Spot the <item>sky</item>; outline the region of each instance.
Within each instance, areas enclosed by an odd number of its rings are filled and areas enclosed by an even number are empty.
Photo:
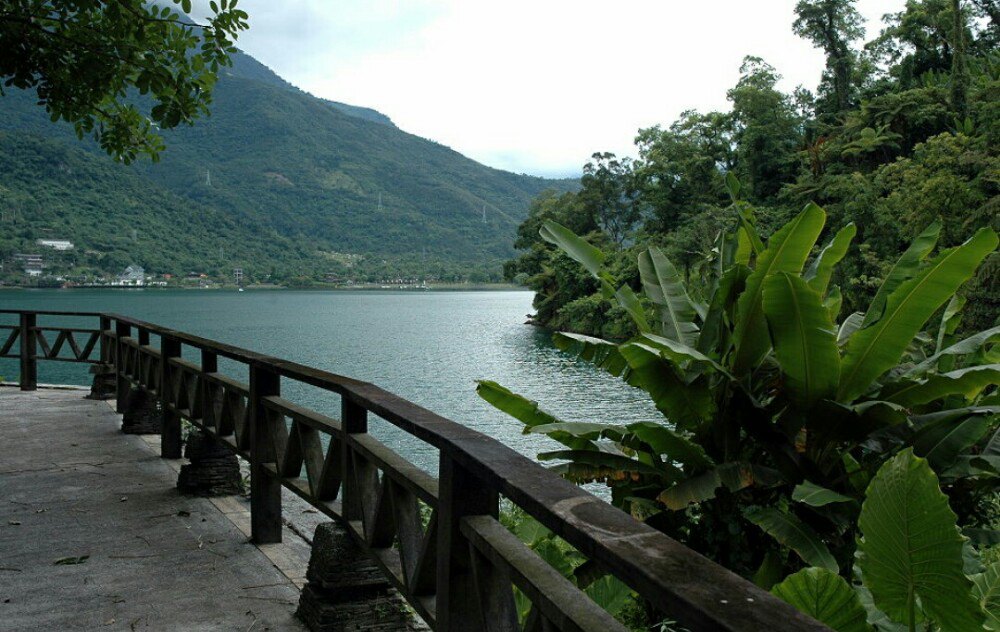
[[[241,35],[237,45],[296,86],[324,98],[373,108],[389,116],[400,128],[452,148],[484,164],[514,172],[553,177],[576,176],[591,154],[599,150],[634,155],[633,139],[640,128],[670,124],[683,110],[727,109],[726,91],[735,84],[742,58],[749,53],[763,58],[782,74],[781,88],[789,91],[800,85],[814,89],[824,65],[822,53],[791,32],[796,0],[604,0],[509,0],[486,2],[479,0],[240,0],[239,6],[250,14],[250,30]],[[869,38],[879,32],[882,14],[901,10],[906,0],[857,0],[856,7],[867,20]]]

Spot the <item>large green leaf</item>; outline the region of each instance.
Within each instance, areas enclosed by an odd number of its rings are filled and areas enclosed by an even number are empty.
[[[840,369],[840,358],[835,329],[819,293],[800,278],[781,271],[765,280],[763,292],[763,308],[772,337],[776,358],[786,378],[785,385],[792,401],[804,409],[817,401],[831,397],[837,388]]]
[[[888,385],[882,389],[880,398],[908,407],[919,406],[952,395],[962,395],[967,400],[972,399],[986,387],[1000,384],[1000,364],[993,364],[965,368],[938,375],[932,375],[924,380],[908,380]]]
[[[942,416],[928,423],[922,424],[913,439],[913,449],[916,454],[925,458],[939,471],[943,471],[955,462],[958,456],[985,436],[991,426],[990,415],[973,413],[955,418],[948,416]]]
[[[893,620],[915,626],[924,616],[933,620],[944,630],[969,631],[982,629],[983,616],[971,591],[971,583],[963,572],[963,539],[956,525],[956,516],[949,507],[947,497],[940,491],[937,478],[926,460],[915,456],[908,448],[883,465],[869,486],[859,520],[859,527],[863,537],[859,547],[859,564],[865,584],[873,595],[875,604]]]
[[[797,216],[780,229],[769,239],[767,247],[757,258],[756,266],[747,279],[745,288],[739,299],[734,334],[736,350],[733,362],[733,372],[738,376],[746,374],[762,359],[771,346],[762,307],[762,296],[765,279],[779,272],[799,274],[825,223],[825,212],[814,204],[810,204]]]
[[[958,288],[970,278],[982,260],[997,248],[997,235],[987,228],[979,231],[963,245],[942,252],[912,279],[903,283],[888,297],[884,314],[870,326],[863,327],[853,334],[847,344],[847,352],[843,362],[838,397],[839,401],[851,401],[867,391],[875,379],[897,364],[908,346],[934,312],[956,292]]]
[[[546,241],[558,247],[571,258],[581,264],[594,276],[599,278],[603,271],[605,256],[601,250],[578,236],[569,229],[554,221],[549,220],[544,223],[539,232],[540,236]]]
[[[661,331],[664,337],[693,346],[697,341],[698,328],[695,322],[696,312],[686,290],[683,277],[669,260],[659,249],[652,247],[640,254],[638,260],[639,273],[646,296],[660,308]]]
[[[867,622],[867,613],[857,594],[845,580],[837,574],[826,569],[813,567],[800,570],[772,588],[771,593],[803,612],[838,632],[867,632],[873,629]]]
[[[628,368],[628,364],[619,352],[619,344],[590,336],[565,332],[559,332],[553,335],[553,341],[556,347],[565,352],[574,354],[617,377],[621,376]]]
[[[923,231],[911,244],[892,268],[877,292],[865,315],[863,326],[867,326],[877,320],[882,316],[888,297],[904,282],[915,276],[919,269],[922,261],[926,258],[936,245],[941,231],[941,222],[934,222]]]
[[[660,480],[670,480],[670,471],[666,468],[657,468],[623,455],[593,450],[559,450],[539,453],[537,456],[540,461],[554,460],[562,460],[568,463],[555,466],[551,469],[563,475],[576,480],[586,479],[591,480],[601,479],[624,480],[641,475]]]
[[[920,375],[936,367],[941,358],[972,354],[977,352],[987,345],[1000,342],[1000,325],[992,328],[979,332],[947,347],[929,357],[906,372],[906,376]]]
[[[689,477],[664,490],[658,495],[657,500],[673,510],[685,509],[688,505],[702,502],[713,498],[720,487],[724,486],[733,492],[752,486],[770,487],[781,482],[780,474],[772,469],[745,463],[733,462],[719,465],[706,472]]]
[[[936,342],[935,353],[939,353],[944,349],[946,341],[954,334],[961,322],[961,312],[967,300],[965,296],[955,295],[949,302],[943,315]]]
[[[975,597],[979,600],[981,607],[986,615],[986,626],[988,630],[1000,631],[1000,562],[991,565],[983,572],[973,577]]]
[[[629,370],[624,376],[628,384],[640,388],[648,393],[656,406],[667,418],[682,428],[690,428],[711,417],[715,409],[715,402],[704,378],[691,384],[677,373],[674,361],[664,355],[660,350],[645,344],[632,342],[619,346],[619,352],[628,364]]]
[[[582,265],[592,275],[600,281],[604,298],[611,299],[615,294],[611,277],[604,268],[605,256],[601,250],[580,237],[564,226],[551,220],[547,220],[539,231],[540,236],[546,241],[558,247],[568,256]]]
[[[818,534],[796,516],[773,507],[751,507],[744,512],[746,518],[770,535],[781,544],[796,552],[807,564],[825,569],[834,573],[838,572],[837,562]]]
[[[498,409],[510,415],[524,424],[526,433],[536,426],[560,424],[561,420],[540,409],[538,403],[515,393],[493,381],[483,380],[478,382],[476,391],[478,395]],[[579,437],[567,432],[557,430],[545,434],[572,449],[596,449],[593,442]]]
[[[665,456],[669,459],[688,466],[703,468],[710,467],[714,464],[712,460],[701,446],[690,438],[662,424],[650,422],[640,422],[628,425],[627,430],[640,440],[649,445],[655,453]]]
[[[745,282],[751,271],[744,265],[734,265],[721,276],[710,301],[706,317],[698,339],[697,347],[701,352],[711,355],[717,359],[724,357],[728,351],[731,341],[731,333],[727,322],[732,309],[744,287]]]
[[[652,330],[646,318],[646,313],[639,299],[631,288],[627,285],[623,285],[615,292],[615,296],[619,304],[631,317],[637,328],[641,332],[648,332]]]
[[[808,281],[810,287],[818,292],[821,296],[825,294],[835,266],[841,261],[846,254],[851,242],[856,235],[857,229],[854,223],[849,223],[840,230],[820,252],[804,273],[803,278]]]
[[[829,504],[845,502],[851,502],[853,499],[808,481],[805,481],[793,488],[792,499],[814,507],[821,507]]]

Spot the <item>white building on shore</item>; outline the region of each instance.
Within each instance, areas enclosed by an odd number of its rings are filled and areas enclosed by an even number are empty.
[[[38,239],[36,243],[41,246],[51,248],[58,251],[66,251],[74,249],[74,245],[71,241],[65,240]]]

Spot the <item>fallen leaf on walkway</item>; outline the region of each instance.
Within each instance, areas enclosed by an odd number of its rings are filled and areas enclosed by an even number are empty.
[[[179,510],[176,515],[182,517],[188,517],[191,515],[189,511],[183,510]]]
[[[8,524],[13,526],[17,526],[21,525],[21,521],[11,520],[8,523]]]
[[[81,556],[72,556],[68,557],[60,558],[54,561],[53,565],[73,565],[85,563],[89,559],[90,555],[85,555]]]

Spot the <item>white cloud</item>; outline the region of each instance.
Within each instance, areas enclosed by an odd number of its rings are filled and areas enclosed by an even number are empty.
[[[295,0],[277,3],[263,0],[245,0],[240,4],[251,16],[251,30],[240,38],[240,46],[294,84],[321,97],[374,108],[390,116],[401,128],[442,143],[491,166],[542,175],[573,175],[595,150],[629,154],[638,128],[670,123],[683,109],[726,109],[725,91],[735,83],[742,58],[750,53],[764,58],[784,75],[782,88],[815,87],[823,64],[822,53],[791,33],[795,0],[703,0],[699,2],[628,0],[613,3],[585,0],[429,1]],[[857,7],[869,21],[869,36],[878,31],[881,14],[900,10],[905,0],[858,0]]]

